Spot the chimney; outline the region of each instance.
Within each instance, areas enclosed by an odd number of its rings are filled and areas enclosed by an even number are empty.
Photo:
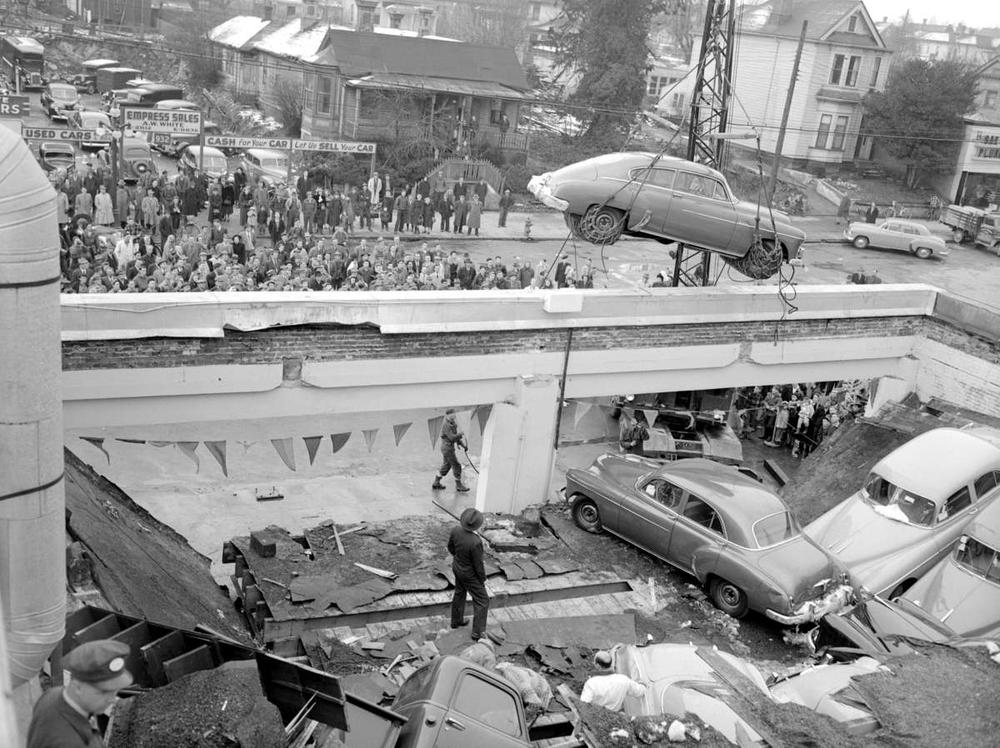
[[[374,32],[374,19],[378,4],[378,0],[356,0],[358,15],[357,19],[356,30],[360,32]]]
[[[262,19],[269,22],[273,20],[273,13],[274,7],[269,1],[263,5],[262,12]]]

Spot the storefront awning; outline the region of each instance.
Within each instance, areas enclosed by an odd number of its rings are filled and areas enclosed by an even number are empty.
[[[413,76],[391,73],[377,73],[359,78],[349,80],[347,85],[356,88],[408,90],[473,96],[485,98],[496,98],[510,100],[522,100],[528,98],[525,93],[494,82],[474,81],[425,76]]]

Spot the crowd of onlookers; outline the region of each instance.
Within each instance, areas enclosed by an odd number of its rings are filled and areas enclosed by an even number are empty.
[[[788,384],[781,386],[744,388],[736,393],[734,406],[739,422],[739,437],[744,438],[760,437],[767,447],[789,449],[794,457],[805,457],[833,430],[843,422],[862,413],[867,399],[867,393],[862,382],[846,382],[838,385]]]
[[[113,185],[109,165],[100,160],[54,176],[62,238],[63,291],[79,293],[208,290],[337,290],[508,289],[593,286],[592,270],[588,262],[579,268],[563,254],[556,262],[493,258],[477,263],[466,253],[461,254],[413,237],[422,234],[479,234],[487,189],[486,182],[444,184],[443,178],[387,190],[377,173],[364,184],[338,190],[312,185],[305,174],[293,186],[249,182],[241,171],[217,180],[180,169],[176,175],[144,173],[136,183]],[[499,199],[498,225],[503,226],[512,201],[507,190]]]

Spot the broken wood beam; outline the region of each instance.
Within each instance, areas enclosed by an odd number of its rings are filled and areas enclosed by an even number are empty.
[[[393,580],[397,577],[396,573],[375,567],[370,566],[359,562],[354,562],[355,566],[389,580]]]
[[[335,522],[332,526],[336,543],[336,545],[339,555],[344,556],[345,552],[344,547],[341,540],[341,537],[338,531],[336,523]]]

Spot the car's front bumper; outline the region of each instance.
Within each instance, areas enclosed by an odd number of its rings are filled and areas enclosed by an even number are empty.
[[[855,590],[850,584],[842,584],[833,588],[821,597],[804,603],[789,614],[783,614],[768,608],[765,612],[768,617],[784,625],[790,626],[817,621],[830,613],[837,613],[855,603]]]
[[[529,192],[545,205],[564,213],[569,207],[568,201],[558,198],[553,195],[549,184],[549,174],[535,175],[530,179],[527,187]]]

